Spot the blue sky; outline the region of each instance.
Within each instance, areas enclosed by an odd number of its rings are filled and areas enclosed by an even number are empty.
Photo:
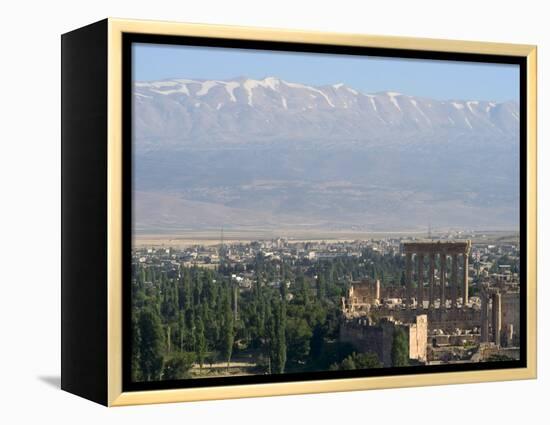
[[[519,65],[469,63],[410,59],[397,59],[304,53],[271,52],[267,51],[220,48],[140,44],[133,44],[133,77],[135,81],[145,81],[175,78],[217,79],[224,80],[242,76],[257,79],[273,76],[289,81],[303,83],[316,86],[343,82],[347,85],[365,93],[384,91],[395,91],[409,95],[440,99],[461,99],[502,101],[519,99]]]

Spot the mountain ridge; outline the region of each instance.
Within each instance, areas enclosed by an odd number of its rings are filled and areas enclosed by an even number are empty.
[[[241,77],[233,80],[202,80],[182,78],[149,82],[135,82],[133,91],[138,139],[145,141],[142,147],[154,148],[154,142],[166,141],[172,146],[202,143],[267,143],[276,140],[315,140],[329,142],[339,139],[364,142],[379,138],[405,137],[434,133],[444,139],[474,134],[491,137],[506,136],[519,132],[519,105],[514,101],[497,102],[482,100],[452,100],[442,101],[387,91],[367,94],[341,83],[331,85],[315,86],[287,81],[274,77],[267,77],[262,80]]]
[[[193,228],[268,228],[312,226],[321,229],[363,229],[396,230],[422,228],[430,221],[435,228],[473,228],[516,229],[519,221],[519,107],[515,101],[453,100],[443,101],[411,96],[391,91],[366,94],[340,83],[318,87],[269,77],[259,80],[243,77],[231,80],[176,79],[135,83],[133,93],[133,141],[135,210],[135,230],[142,233],[173,232]]]
[[[180,77],[172,78],[165,78],[158,80],[140,80],[134,82],[134,86],[139,88],[154,87],[158,88],[163,86],[165,87],[190,84],[211,85],[219,84],[223,85],[233,83],[241,84],[247,81],[253,84],[268,86],[274,86],[282,83],[288,85],[295,85],[314,88],[314,89],[331,88],[338,90],[342,88],[346,89],[352,93],[367,96],[383,95],[384,94],[389,95],[411,97],[426,99],[430,99],[440,102],[476,102],[483,101],[497,104],[502,103],[518,103],[513,99],[509,99],[501,101],[497,101],[493,99],[485,99],[479,98],[475,99],[457,98],[435,99],[425,96],[410,95],[392,90],[381,90],[373,92],[365,92],[355,88],[343,82],[339,82],[331,84],[314,85],[294,81],[290,82],[281,78],[273,76],[268,76],[261,79],[257,79],[246,76],[238,76],[228,79],[181,78]],[[181,92],[185,92],[184,88]]]

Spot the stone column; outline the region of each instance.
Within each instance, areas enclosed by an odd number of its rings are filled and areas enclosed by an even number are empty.
[[[423,309],[424,291],[424,255],[425,254],[421,253],[417,255],[418,268],[417,289],[417,309]]]
[[[508,346],[512,346],[514,337],[514,331],[513,324],[509,323],[506,330],[506,341]]]
[[[501,293],[494,293],[492,299],[493,319],[492,323],[493,333],[493,340],[496,345],[500,347],[501,339]]]
[[[406,289],[405,304],[408,308],[410,305],[410,301],[412,293],[412,253],[408,252],[407,254],[406,252]]]
[[[470,253],[466,252],[463,255],[463,281],[462,286],[463,306],[464,306],[468,303],[469,297],[468,291],[469,291],[468,271],[469,263],[469,254]]]
[[[430,297],[429,301],[429,305],[432,309],[433,308],[435,303],[435,291],[434,284],[435,278],[434,280],[435,268],[435,253],[432,252],[430,255],[429,276],[429,289],[430,287],[429,293],[430,291],[429,297]]]
[[[488,296],[486,292],[482,289],[481,296],[481,328],[480,330],[481,342],[488,342],[489,327],[488,326],[489,322],[488,317]]]
[[[451,304],[452,308],[456,308],[457,306],[458,281],[458,254],[453,252],[452,257],[452,270],[451,293]]]
[[[439,254],[440,262],[440,309],[444,309],[446,306],[445,302],[446,298],[445,290],[446,278],[446,253],[442,252]]]

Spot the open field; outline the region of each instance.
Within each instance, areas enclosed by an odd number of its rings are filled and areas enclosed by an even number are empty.
[[[257,366],[256,363],[241,361],[231,361],[228,366],[228,362],[219,362],[211,364],[204,364],[202,370],[198,364],[194,364],[191,370],[191,376],[194,378],[204,378],[224,376],[235,376],[252,375],[254,374],[254,370]]]
[[[426,232],[411,232],[407,233],[399,232],[394,233],[390,232],[379,233],[375,232],[331,231],[323,231],[319,230],[311,231],[284,231],[240,230],[236,231],[224,230],[223,235],[223,240],[226,244],[276,239],[277,238],[284,238],[294,242],[307,241],[348,241],[390,237],[402,237],[413,236],[420,237]],[[136,235],[134,238],[134,246],[162,246],[183,247],[197,245],[204,245],[206,246],[219,244],[221,239],[221,231],[217,230],[207,231],[191,231],[175,235]]]
[[[246,243],[254,241],[270,240],[278,238],[284,238],[292,242],[319,241],[327,241],[340,242],[372,239],[395,238],[428,238],[427,231],[375,232],[353,231],[313,230],[290,230],[268,231],[256,229],[252,230],[223,230],[223,240],[225,244]],[[169,235],[151,234],[135,235],[133,242],[134,247],[166,247],[183,248],[196,245],[211,246],[220,244],[222,236],[221,229],[215,230],[191,230],[178,234]],[[477,231],[456,237],[456,239],[470,239],[475,243],[519,243],[519,233],[511,231]],[[445,232],[432,232],[432,237],[436,239],[447,237],[451,233]]]

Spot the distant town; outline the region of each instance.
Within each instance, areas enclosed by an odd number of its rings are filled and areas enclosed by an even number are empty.
[[[154,246],[136,245],[132,253],[132,376],[135,381],[168,380],[261,374],[399,367],[404,366],[518,360],[520,335],[520,248],[517,235],[484,234],[480,232],[451,232],[420,237],[401,236],[354,240],[293,240],[288,238],[248,241],[225,240],[222,228],[218,243],[173,246],[158,244]]]

